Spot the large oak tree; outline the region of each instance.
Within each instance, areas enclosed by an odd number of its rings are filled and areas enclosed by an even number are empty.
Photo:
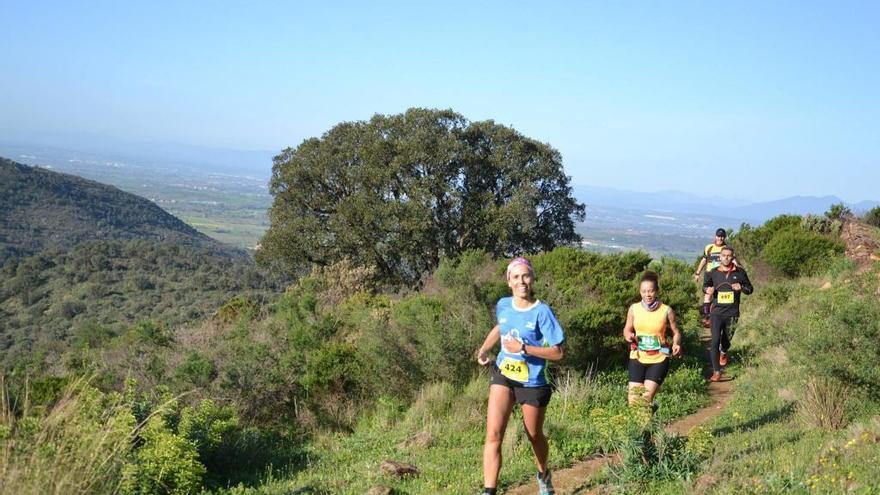
[[[513,129],[490,121],[470,122],[453,111],[414,108],[397,115],[376,115],[368,121],[339,123],[319,138],[307,139],[294,149],[288,148],[275,157],[270,189],[274,198],[270,213],[271,225],[262,240],[257,259],[264,263],[278,263],[295,274],[313,265],[326,266],[345,259],[358,265],[373,267],[384,283],[416,285],[422,276],[436,267],[442,256],[454,256],[466,249],[482,249],[500,257],[545,250],[581,240],[573,226],[584,218],[584,207],[573,199],[568,177],[564,174],[560,153],[548,145],[526,137]]]

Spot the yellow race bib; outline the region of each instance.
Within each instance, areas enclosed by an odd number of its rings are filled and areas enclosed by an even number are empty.
[[[512,380],[520,382],[527,382],[529,378],[529,370],[526,361],[514,359],[510,357],[504,357],[499,368],[503,375]]]
[[[718,295],[717,302],[720,304],[734,304],[734,292],[726,291],[724,292],[719,292]]]

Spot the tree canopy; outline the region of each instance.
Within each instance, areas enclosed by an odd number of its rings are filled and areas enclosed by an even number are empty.
[[[278,262],[293,274],[314,266],[327,266],[343,260],[374,268],[380,281],[414,285],[445,256],[453,257],[467,249],[482,249],[496,256],[512,256],[526,252],[542,251],[581,240],[573,226],[584,218],[584,207],[572,197],[569,179],[564,173],[561,154],[546,143],[538,142],[493,121],[470,122],[451,110],[411,109],[400,115],[376,115],[368,121],[341,122],[319,138],[307,139],[294,149],[288,148],[275,157],[270,191],[274,198],[270,213],[271,225],[262,240],[257,259],[264,263]]]

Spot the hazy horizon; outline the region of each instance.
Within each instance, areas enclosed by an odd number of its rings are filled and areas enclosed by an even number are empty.
[[[123,142],[114,141],[115,151],[101,150],[71,143],[67,146],[56,146],[51,144],[25,141],[18,142],[0,139],[0,156],[31,165],[46,165],[32,155],[17,155],[5,156],[3,151],[20,147],[25,149],[43,147],[51,149],[90,154],[121,157],[125,156],[140,163],[154,162],[167,167],[175,163],[174,156],[169,156],[175,148],[187,150],[189,157],[177,157],[176,162],[181,165],[192,164],[211,165],[210,159],[194,160],[192,153],[201,150],[205,152],[205,157],[227,152],[233,154],[223,162],[229,167],[240,154],[273,156],[276,152],[269,150],[235,150],[177,143],[130,143],[135,146],[158,145],[172,148],[169,152],[166,148],[163,159],[157,161],[156,157],[137,156],[137,148],[121,149]],[[607,186],[578,182],[573,179],[571,184],[574,189],[583,188],[649,195],[683,195],[682,202],[709,202],[713,200],[722,200],[742,206],[798,197],[807,197],[820,198],[830,196],[835,196],[849,204],[868,202],[880,203],[880,199],[872,197],[852,198],[831,194],[816,195],[796,194],[753,199],[721,195],[709,195],[704,191],[686,191],[673,189],[651,190],[625,189],[621,187]],[[271,159],[267,159],[262,168],[256,169],[248,167],[236,168],[219,168],[216,173],[270,178],[271,174]],[[589,204],[591,197],[577,198]]]

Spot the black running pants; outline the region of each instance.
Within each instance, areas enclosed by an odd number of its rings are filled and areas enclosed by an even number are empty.
[[[738,317],[714,315],[710,316],[711,339],[710,350],[710,358],[713,371],[721,372],[721,367],[719,363],[719,352],[728,352],[730,345],[730,340],[734,333]]]

